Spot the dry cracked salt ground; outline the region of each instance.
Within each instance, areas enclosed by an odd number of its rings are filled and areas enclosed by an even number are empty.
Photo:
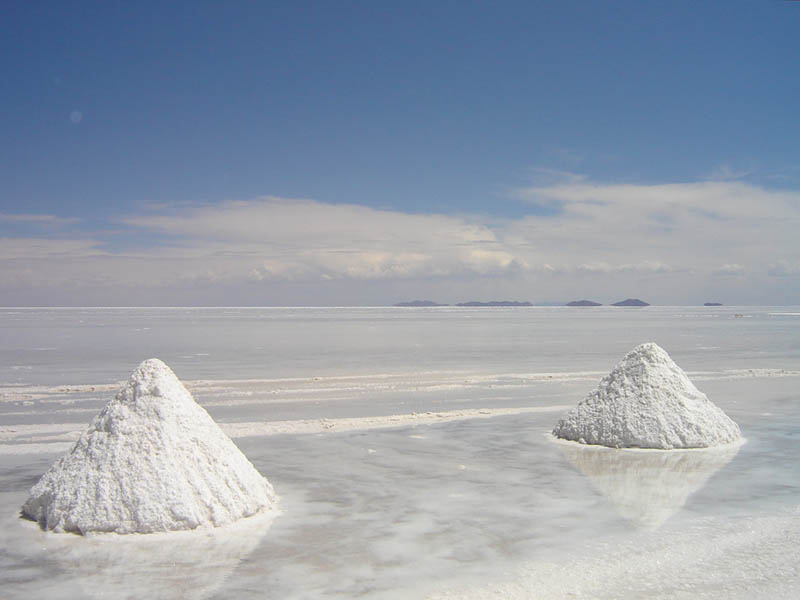
[[[149,359],[140,364],[127,383],[97,416],[68,453],[54,463],[33,488],[22,512],[48,530],[77,533],[112,532],[122,534],[160,532],[226,525],[239,519],[276,508],[277,498],[271,486],[191,395],[167,365],[157,359]]]
[[[626,355],[586,398],[557,423],[553,431],[556,437],[581,443],[621,448],[681,449],[710,447],[732,443],[742,440],[738,425],[696,388],[686,374],[661,347],[652,342],[639,345]]]

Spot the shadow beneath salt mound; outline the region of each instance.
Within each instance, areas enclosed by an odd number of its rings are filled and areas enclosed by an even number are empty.
[[[72,580],[91,598],[146,598],[154,600],[206,599],[220,592],[223,585],[236,569],[258,546],[270,527],[276,515],[276,510],[240,520],[233,524],[219,528],[151,534],[97,534],[84,537],[66,534],[41,533],[43,550],[50,556],[56,558],[59,565]]]
[[[588,478],[594,487],[614,504],[619,514],[638,528],[653,531],[661,527],[668,519],[682,508],[689,496],[702,488],[710,478],[737,455],[742,444],[734,444],[711,448],[684,450],[659,450],[621,449],[584,445],[569,441],[556,440],[562,453],[569,462]]]

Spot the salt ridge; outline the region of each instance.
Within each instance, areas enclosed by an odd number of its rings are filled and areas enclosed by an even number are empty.
[[[287,378],[186,380],[183,384],[196,395],[223,395],[227,399],[206,400],[203,405],[228,405],[251,402],[246,398],[231,401],[230,397],[257,396],[257,401],[263,401],[264,396],[271,395],[275,397],[321,395],[329,392],[366,393],[389,391],[440,389],[458,389],[484,385],[495,387],[521,387],[539,383],[577,382],[596,379],[605,373],[600,371],[579,371],[481,374],[458,372],[434,372]],[[0,403],[22,404],[26,401],[36,401],[43,403],[68,404],[75,401],[69,396],[78,396],[78,400],[95,393],[116,391],[124,382],[112,383],[56,385],[0,384]],[[694,380],[711,381],[800,376],[800,371],[780,368],[760,368],[726,369],[718,371],[690,371]]]
[[[596,389],[591,392],[554,427],[553,434],[557,437],[582,443],[614,447],[632,447],[661,449],[710,447],[740,441],[741,435],[738,425],[696,388],[681,368],[656,343],[645,343],[636,347],[601,381]]]
[[[23,507],[23,513],[46,529],[86,534],[91,532],[146,533],[225,525],[242,518],[276,508],[277,498],[271,486],[184,387],[167,365],[157,359],[149,359],[140,364],[127,383],[96,417],[67,454],[53,464],[31,491],[30,497]]]
[[[521,414],[564,411],[567,407],[563,405],[545,405],[547,406],[463,409],[432,412],[423,412],[366,417],[355,417],[221,423],[220,428],[232,438],[289,434],[318,434],[328,432],[361,431],[434,424],[455,421]],[[0,428],[0,455],[11,455],[56,452],[66,450],[71,442],[80,435],[72,423],[42,425],[18,425]]]

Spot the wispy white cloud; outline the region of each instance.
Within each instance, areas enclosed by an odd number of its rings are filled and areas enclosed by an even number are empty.
[[[586,181],[586,176],[575,172],[545,167],[533,167],[530,172],[531,180],[534,185],[540,187],[544,186],[567,185],[574,185]]]
[[[711,274],[718,276],[740,276],[746,274],[746,269],[743,265],[735,264],[725,264],[713,270]]]
[[[779,259],[773,263],[769,264],[767,270],[768,274],[772,277],[791,277],[800,275],[800,261],[796,262],[792,262],[784,259]]]
[[[74,217],[64,217],[48,214],[17,214],[0,212],[0,223],[50,225],[52,226],[76,224],[82,220]]]
[[[580,264],[588,257],[611,264],[626,264],[644,261],[666,264],[679,268],[699,268],[708,272],[718,268],[722,256],[724,263],[746,265],[755,261],[772,260],[789,248],[798,248],[796,231],[800,225],[800,193],[773,191],[739,182],[703,182],[697,183],[654,185],[610,185],[583,183],[528,188],[517,193],[534,203],[549,202],[558,205],[558,213],[548,218],[530,217],[522,219],[511,226],[509,234],[528,246],[552,264],[571,261]]]
[[[252,281],[279,280],[381,279],[475,275],[498,275],[524,269],[526,263],[499,240],[495,232],[487,226],[464,218],[441,215],[421,215],[375,209],[356,205],[335,205],[306,200],[294,200],[269,197],[246,202],[230,202],[219,205],[189,208],[177,214],[128,217],[122,220],[125,224],[165,234],[174,243],[195,250],[214,251],[215,256],[234,254],[241,263],[248,263],[247,278]]]
[[[743,179],[755,173],[755,169],[737,169],[727,164],[720,164],[709,173],[707,179],[714,181],[730,181]]]
[[[343,298],[348,290],[385,289],[386,301],[394,299],[401,288],[431,295],[456,292],[486,298],[501,293],[529,299],[568,299],[590,295],[604,302],[635,294],[660,303],[691,301],[700,293],[743,302],[791,301],[797,294],[800,259],[800,193],[776,191],[737,181],[716,181],[656,185],[604,184],[564,173],[552,175],[550,182],[515,191],[517,196],[539,206],[544,203],[554,208],[547,216],[535,211],[521,218],[488,220],[475,216],[407,213],[355,205],[269,197],[210,205],[152,206],[147,213],[123,217],[118,224],[129,231],[126,240],[140,236],[143,243],[112,252],[99,231],[93,239],[55,240],[27,238],[0,238],[0,286],[4,289],[121,289],[134,296],[148,290],[219,290],[295,288],[312,302],[325,303],[324,287],[334,285]],[[353,303],[362,296],[353,290]]]
[[[652,261],[644,261],[637,263],[631,263],[611,265],[605,262],[596,262],[579,264],[574,270],[578,272],[595,273],[650,273],[654,274],[675,272],[675,269],[669,265],[663,263]]]
[[[0,241],[0,260],[7,263],[12,261],[61,258],[70,259],[101,254],[97,248],[98,242],[86,239],[61,239],[57,240],[45,238],[24,238],[2,237]]]

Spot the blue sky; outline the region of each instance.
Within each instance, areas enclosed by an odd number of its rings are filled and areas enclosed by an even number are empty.
[[[189,3],[51,2],[3,3],[0,21],[0,262],[0,289],[7,304],[381,304],[423,296],[447,302],[504,295],[535,301],[557,301],[589,296],[605,302],[639,294],[654,303],[800,303],[800,245],[793,234],[800,219],[800,154],[797,100],[800,96],[800,2],[629,2],[197,2]]]

